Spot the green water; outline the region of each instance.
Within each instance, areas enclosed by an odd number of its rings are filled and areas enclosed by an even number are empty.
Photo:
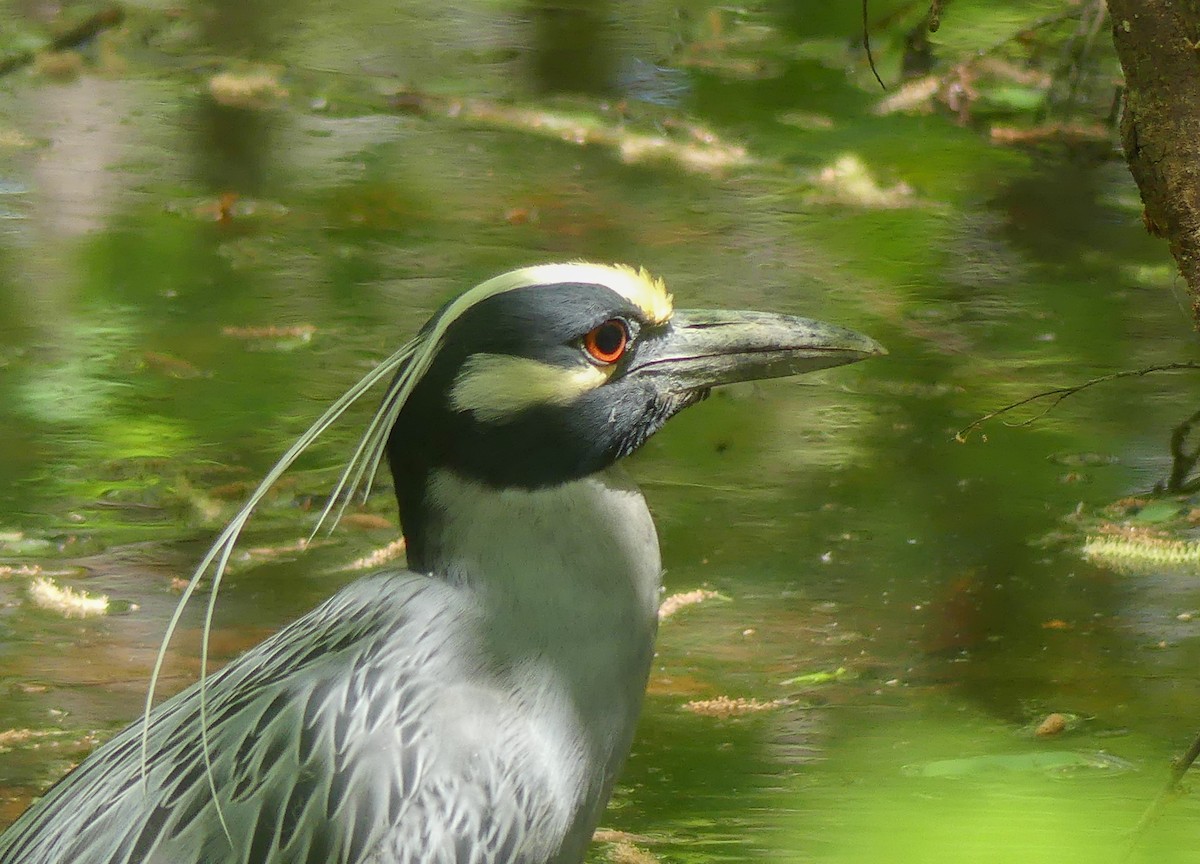
[[[329,402],[457,292],[513,265],[581,258],[642,264],[666,279],[680,306],[761,308],[825,318],[874,335],[890,356],[804,379],[732,388],[678,418],[630,462],[658,519],[670,592],[706,587],[724,595],[665,621],[641,734],[605,824],[662,861],[1112,861],[1200,725],[1200,584],[1193,570],[1118,572],[1085,561],[1072,515],[1148,489],[1167,474],[1169,430],[1193,411],[1191,379],[1165,376],[1115,382],[1073,398],[1027,429],[991,424],[962,445],[952,435],[981,414],[1036,391],[1151,363],[1191,359],[1197,349],[1164,245],[1144,236],[1136,190],[1121,161],[1059,149],[1007,150],[948,114],[882,116],[851,37],[857,12],[804,3],[715,8],[700,4],[406,4],[243,1],[129,6],[125,25],[84,46],[80,70],[21,69],[0,80],[0,565],[66,571],[56,580],[113,599],[109,616],[74,620],[34,607],[27,575],[0,575],[0,824],[140,708],[152,657],[185,575],[250,485]],[[395,538],[377,519],[361,518],[303,556],[293,552],[371,405],[363,405],[268,501],[243,546],[221,598],[213,652],[228,659],[356,576],[345,564]],[[1132,860],[1188,860],[1200,834],[1200,805],[1183,797],[1147,833]],[[2,51],[45,42],[44,9],[5,3]],[[164,688],[180,689],[197,673],[199,606],[187,615]],[[719,695],[779,705],[752,715],[717,718],[684,707]],[[1072,715],[1067,732],[1043,741],[1031,731],[1051,711]],[[214,77],[228,70],[260,82],[240,97]],[[363,512],[392,518],[388,491],[380,488]],[[1051,4],[1010,4],[1026,15]]]

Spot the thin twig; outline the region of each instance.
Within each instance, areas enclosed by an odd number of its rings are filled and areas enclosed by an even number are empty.
[[[862,31],[864,48],[866,53],[870,68],[876,80],[883,90],[887,90],[886,86],[882,80],[877,70],[870,45],[868,10],[868,0],[862,0]]]
[[[1044,398],[1053,398],[1047,407],[1031,418],[1015,423],[1004,424],[1016,428],[1030,425],[1043,417],[1069,396],[1098,384],[1129,377],[1139,377],[1155,372],[1200,369],[1200,362],[1175,362],[1177,363],[1160,364],[1134,370],[1126,370],[1094,378],[1076,385],[1055,388],[1037,393],[984,415],[957,432],[954,437],[959,443],[964,443],[971,432],[985,423],[1017,408]]]
[[[1121,860],[1128,861],[1147,829],[1159,819],[1170,801],[1184,794],[1180,784],[1187,772],[1200,755],[1200,734],[1193,741],[1187,752],[1181,757],[1173,762],[1170,776],[1164,788],[1146,810],[1131,833],[1130,837]]]

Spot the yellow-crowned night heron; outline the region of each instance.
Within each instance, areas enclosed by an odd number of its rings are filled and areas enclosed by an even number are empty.
[[[0,864],[226,864],[579,864],[630,746],[651,662],[660,578],[659,548],[649,512],[639,490],[614,467],[678,411],[703,399],[715,384],[795,374],[850,363],[883,352],[866,336],[816,321],[761,313],[676,311],[661,282],[628,268],[579,263],[530,267],[489,280],[448,304],[404,347],[336,404],[277,465],[267,483],[374,381],[392,376],[392,384],[338,491],[372,474],[384,451],[390,461],[411,570],[386,572],[358,581],[209,678],[167,701],[97,750],[0,836]],[[204,563],[221,566],[261,490],[235,519]]]

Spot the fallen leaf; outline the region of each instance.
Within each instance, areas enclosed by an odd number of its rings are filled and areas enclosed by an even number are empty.
[[[1035,729],[1035,735],[1038,737],[1051,737],[1059,734],[1067,728],[1068,724],[1068,718],[1063,714],[1055,712],[1047,715]]]

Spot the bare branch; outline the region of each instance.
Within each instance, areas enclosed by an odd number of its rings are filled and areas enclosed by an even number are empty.
[[[1021,427],[1030,425],[1048,413],[1062,401],[1078,392],[1096,385],[1123,378],[1138,377],[1157,372],[1200,369],[1200,362],[1175,362],[1177,363],[1159,364],[1135,370],[1125,370],[1091,379],[1076,385],[1056,388],[1040,392],[986,414],[972,422],[955,434],[955,440],[964,444],[971,432],[990,420],[1023,406],[1044,398],[1052,399],[1049,405],[1032,417],[1019,422],[1004,424],[1013,427]]]
[[[862,0],[862,26],[863,44],[871,70],[876,80],[883,90],[887,90],[886,86],[882,80],[877,70],[870,45],[868,10],[868,0]]]

